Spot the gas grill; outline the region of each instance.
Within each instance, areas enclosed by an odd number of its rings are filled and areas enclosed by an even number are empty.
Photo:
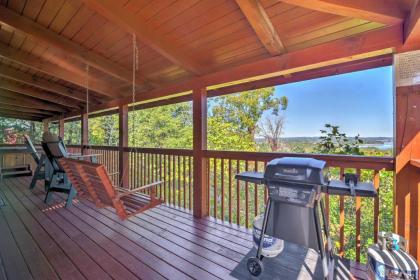
[[[325,217],[324,204],[322,198],[324,193],[343,195],[366,196],[372,197],[377,195],[372,184],[352,182],[348,184],[338,180],[334,181],[329,180],[325,162],[311,158],[285,157],[272,160],[268,164],[264,173],[258,172],[244,172],[236,175],[236,179],[252,183],[263,184],[267,187],[269,196],[264,215],[261,236],[267,235],[314,249],[319,253],[322,263],[323,272],[325,279],[333,279],[334,269],[333,249],[330,240],[328,224]],[[249,259],[247,263],[249,272],[255,276],[259,275],[263,269],[262,258],[262,245],[264,238],[260,238],[256,257]]]

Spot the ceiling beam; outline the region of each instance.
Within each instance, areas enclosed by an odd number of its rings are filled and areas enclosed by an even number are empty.
[[[24,16],[14,12],[10,9],[0,5],[0,22],[14,29],[22,32],[34,40],[44,42],[45,44],[63,52],[63,55],[69,56],[104,72],[117,78],[128,82],[132,82],[132,72],[128,70],[116,63],[101,56],[66,38],[48,29]],[[137,78],[139,86],[143,82],[150,82],[140,75]]]
[[[419,42],[420,40],[420,19],[419,21],[420,15],[420,2],[419,0],[415,0],[412,8],[409,15],[404,23],[404,44],[411,44],[415,42]]]
[[[280,0],[283,2],[293,5],[303,7],[309,9],[327,13],[339,15],[347,17],[363,19],[369,21],[391,25],[402,23],[404,21],[405,15],[401,7],[400,1],[394,0]]]
[[[323,67],[377,56],[393,52],[394,49],[402,46],[403,33],[403,29],[401,25],[392,26],[367,32],[354,36],[336,40],[301,50],[286,53],[282,55],[260,60],[219,71],[185,81],[180,82],[146,92],[136,96],[136,102],[149,102],[176,96],[187,95],[192,89],[196,88],[209,87],[209,91],[215,88],[222,88],[230,85],[254,81],[269,78],[282,76]],[[91,112],[112,108],[117,106],[131,103],[130,98],[123,98],[118,100],[114,100],[100,105],[91,107]],[[78,115],[81,111],[76,111],[65,115],[69,117]]]
[[[45,115],[46,117],[54,115],[54,113],[47,111],[36,109],[18,106],[12,106],[7,104],[3,104],[0,99],[0,109],[2,109],[15,110],[16,112],[31,113],[42,115]]]
[[[11,67],[4,65],[0,65],[0,76],[9,79],[32,86],[43,90],[55,93],[64,97],[69,98],[69,100],[73,99],[73,103],[76,99],[77,102],[85,102],[85,95],[80,92],[77,92],[69,88],[53,82],[50,82],[44,79],[36,77],[35,75],[28,74]]]
[[[12,48],[3,43],[0,43],[0,56],[8,60],[48,75],[74,84],[82,87],[86,87],[86,77],[78,73],[68,70],[46,60],[35,56],[29,53]],[[93,78],[90,75],[89,80],[89,86],[90,90],[102,95],[114,98],[121,96],[115,88],[115,87],[106,81]]]
[[[15,93],[2,89],[0,89],[0,99],[3,104],[7,104],[12,105],[18,104],[25,107],[30,108],[42,109],[61,113],[68,112],[69,110],[51,103],[45,102],[31,97],[16,95]]]
[[[45,118],[45,115],[43,114],[34,113],[18,112],[16,110],[12,109],[2,109],[4,108],[0,109],[0,112],[4,112],[10,114],[22,115],[31,116],[36,116],[41,118]]]
[[[25,120],[32,121],[41,121],[45,118],[42,117],[30,116],[15,114],[8,113],[2,112],[0,110],[0,117],[9,118]]]
[[[60,98],[53,94],[40,90],[35,89],[26,85],[21,84],[8,80],[2,79],[0,82],[0,88],[20,94],[46,101],[48,101],[68,108],[79,109],[79,111],[81,107],[78,102],[75,102],[66,98]]]
[[[252,28],[258,37],[260,41],[271,55],[273,56],[281,54],[285,52],[285,47],[273,25],[269,17],[265,11],[259,0],[236,0],[236,2],[247,19]]]
[[[158,34],[144,23],[141,17],[136,16],[135,14],[128,11],[123,6],[123,2],[112,0],[82,0],[88,7],[111,21],[116,23],[124,29],[131,33],[135,33],[138,39],[175,64],[192,73],[197,75],[201,75],[205,73],[205,69],[210,65],[198,54],[193,54],[189,51],[187,52],[172,42],[167,40],[162,36]]]

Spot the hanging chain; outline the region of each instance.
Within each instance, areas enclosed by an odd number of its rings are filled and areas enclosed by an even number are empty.
[[[131,143],[133,147],[135,144],[134,130],[135,128],[135,106],[136,84],[136,76],[138,69],[139,61],[138,63],[139,57],[139,50],[137,44],[136,35],[134,32],[132,35],[132,47],[133,51],[132,64],[132,111],[132,131],[133,135]]]
[[[89,112],[89,64],[86,64],[86,79],[85,83],[86,93],[86,113],[88,116]]]

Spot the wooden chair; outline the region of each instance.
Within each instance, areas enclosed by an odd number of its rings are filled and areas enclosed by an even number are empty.
[[[46,204],[49,200],[51,192],[59,192],[69,194],[66,203],[66,207],[70,207],[73,199],[76,194],[76,192],[71,183],[68,179],[68,177],[64,169],[60,164],[59,159],[62,158],[73,156],[78,159],[96,161],[96,157],[99,156],[95,154],[85,155],[72,155],[68,154],[61,140],[54,141],[42,142],[42,146],[50,165],[50,170],[46,170],[46,179],[47,193],[45,199]]]
[[[162,203],[162,200],[156,197],[156,186],[162,184],[162,180],[140,187],[131,190],[119,188],[113,185],[104,165],[85,161],[80,161],[67,158],[63,158],[59,160],[63,167],[68,168],[68,174],[72,174],[69,178],[75,186],[81,182],[75,182],[81,179],[84,185],[87,189],[92,199],[98,207],[110,206],[115,209],[120,219],[124,220],[132,216],[154,207]],[[150,197],[138,192],[144,191],[149,189]]]
[[[24,135],[24,139],[27,149],[31,155],[37,166],[33,175],[30,185],[29,189],[33,189],[36,185],[37,180],[43,180],[44,182],[44,186],[46,189],[45,180],[45,167],[46,159],[45,154],[39,154],[28,135]]]

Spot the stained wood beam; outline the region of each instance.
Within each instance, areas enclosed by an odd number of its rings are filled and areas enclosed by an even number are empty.
[[[0,115],[3,114],[14,115],[18,117],[19,119],[21,116],[28,117],[33,117],[41,119],[46,117],[47,116],[43,115],[31,113],[18,112],[14,110],[4,109],[0,109]]]
[[[405,15],[401,6],[400,1],[392,0],[280,0],[283,2],[293,5],[303,7],[309,9],[327,13],[339,15],[347,17],[363,19],[369,21],[381,23],[388,25],[392,25],[402,23],[404,20]]]
[[[32,116],[28,116],[16,114],[10,114],[2,112],[0,112],[0,117],[10,118],[17,119],[33,121],[42,121],[43,118],[41,117]]]
[[[35,56],[26,52],[15,49],[0,42],[0,56],[6,59],[30,68],[48,75],[74,84],[83,87],[86,85],[86,77],[73,71],[70,71],[46,60]],[[90,77],[89,80],[89,88],[96,93],[113,98],[121,97],[121,95],[114,85],[111,84],[106,81],[100,80]],[[80,94],[79,97],[83,98]]]
[[[8,26],[25,34],[36,41],[41,41],[47,45],[53,47],[61,52],[65,55],[69,56],[84,63],[88,64],[106,73],[124,81],[131,82],[132,78],[131,71],[126,69],[118,64],[101,56],[66,38],[21,15],[3,6],[0,6],[0,22]],[[148,81],[141,75],[137,77],[138,83],[140,86],[144,82],[148,83]]]
[[[186,53],[175,44],[167,40],[162,36],[158,34],[151,28],[144,24],[142,18],[137,16],[133,13],[127,12],[127,9],[123,7],[123,2],[112,0],[82,0],[86,5],[93,10],[111,21],[116,23],[126,30],[131,33],[135,33],[138,38],[143,42],[163,56],[175,64],[176,64],[188,71],[197,75],[203,74],[209,63],[197,54]]]
[[[32,113],[36,114],[43,115],[46,117],[48,117],[54,115],[54,113],[47,111],[36,109],[24,107],[20,106],[3,104],[0,99],[0,109],[14,110],[18,113],[22,112],[25,113]]]
[[[409,15],[404,23],[404,44],[411,44],[415,42],[419,42],[420,40],[420,20],[419,22],[420,14],[420,5],[419,0],[415,0],[415,2],[411,10]]]
[[[79,103],[65,98],[59,98],[55,95],[44,91],[35,89],[25,85],[13,82],[9,80],[1,79],[0,82],[0,88],[20,94],[46,101],[47,101],[69,108],[80,109]]]
[[[208,87],[209,90],[225,87],[233,84],[237,84],[281,76],[338,64],[377,56],[392,53],[394,49],[402,46],[403,34],[403,29],[401,25],[393,26],[367,32],[354,36],[341,39],[300,50],[286,53],[280,56],[264,59],[230,68],[185,81],[174,83],[170,85],[146,92],[136,96],[136,102],[149,102],[176,96],[186,95],[191,93],[191,89],[199,87]],[[131,103],[131,98],[124,98],[116,100],[96,106],[89,107],[91,112],[107,109],[118,106]],[[69,117],[79,115],[79,111],[75,111],[65,117]]]
[[[285,47],[273,25],[269,17],[265,11],[259,0],[235,0],[238,5],[261,42],[270,54],[273,56],[281,54],[285,52]]]
[[[61,85],[57,83],[50,82],[44,79],[36,77],[35,75],[28,74],[18,70],[12,67],[9,67],[4,65],[0,65],[0,76],[9,79],[35,87],[47,91],[55,93],[67,98],[75,100],[78,102],[85,102],[85,96],[80,92],[75,91],[72,89]]]
[[[47,110],[55,112],[62,112],[60,113],[68,112],[68,110],[62,107],[36,99],[36,98],[29,97],[17,95],[12,92],[6,90],[0,89],[0,102],[4,104],[8,104],[13,105],[18,104],[25,107],[30,108],[34,108],[43,110]]]

